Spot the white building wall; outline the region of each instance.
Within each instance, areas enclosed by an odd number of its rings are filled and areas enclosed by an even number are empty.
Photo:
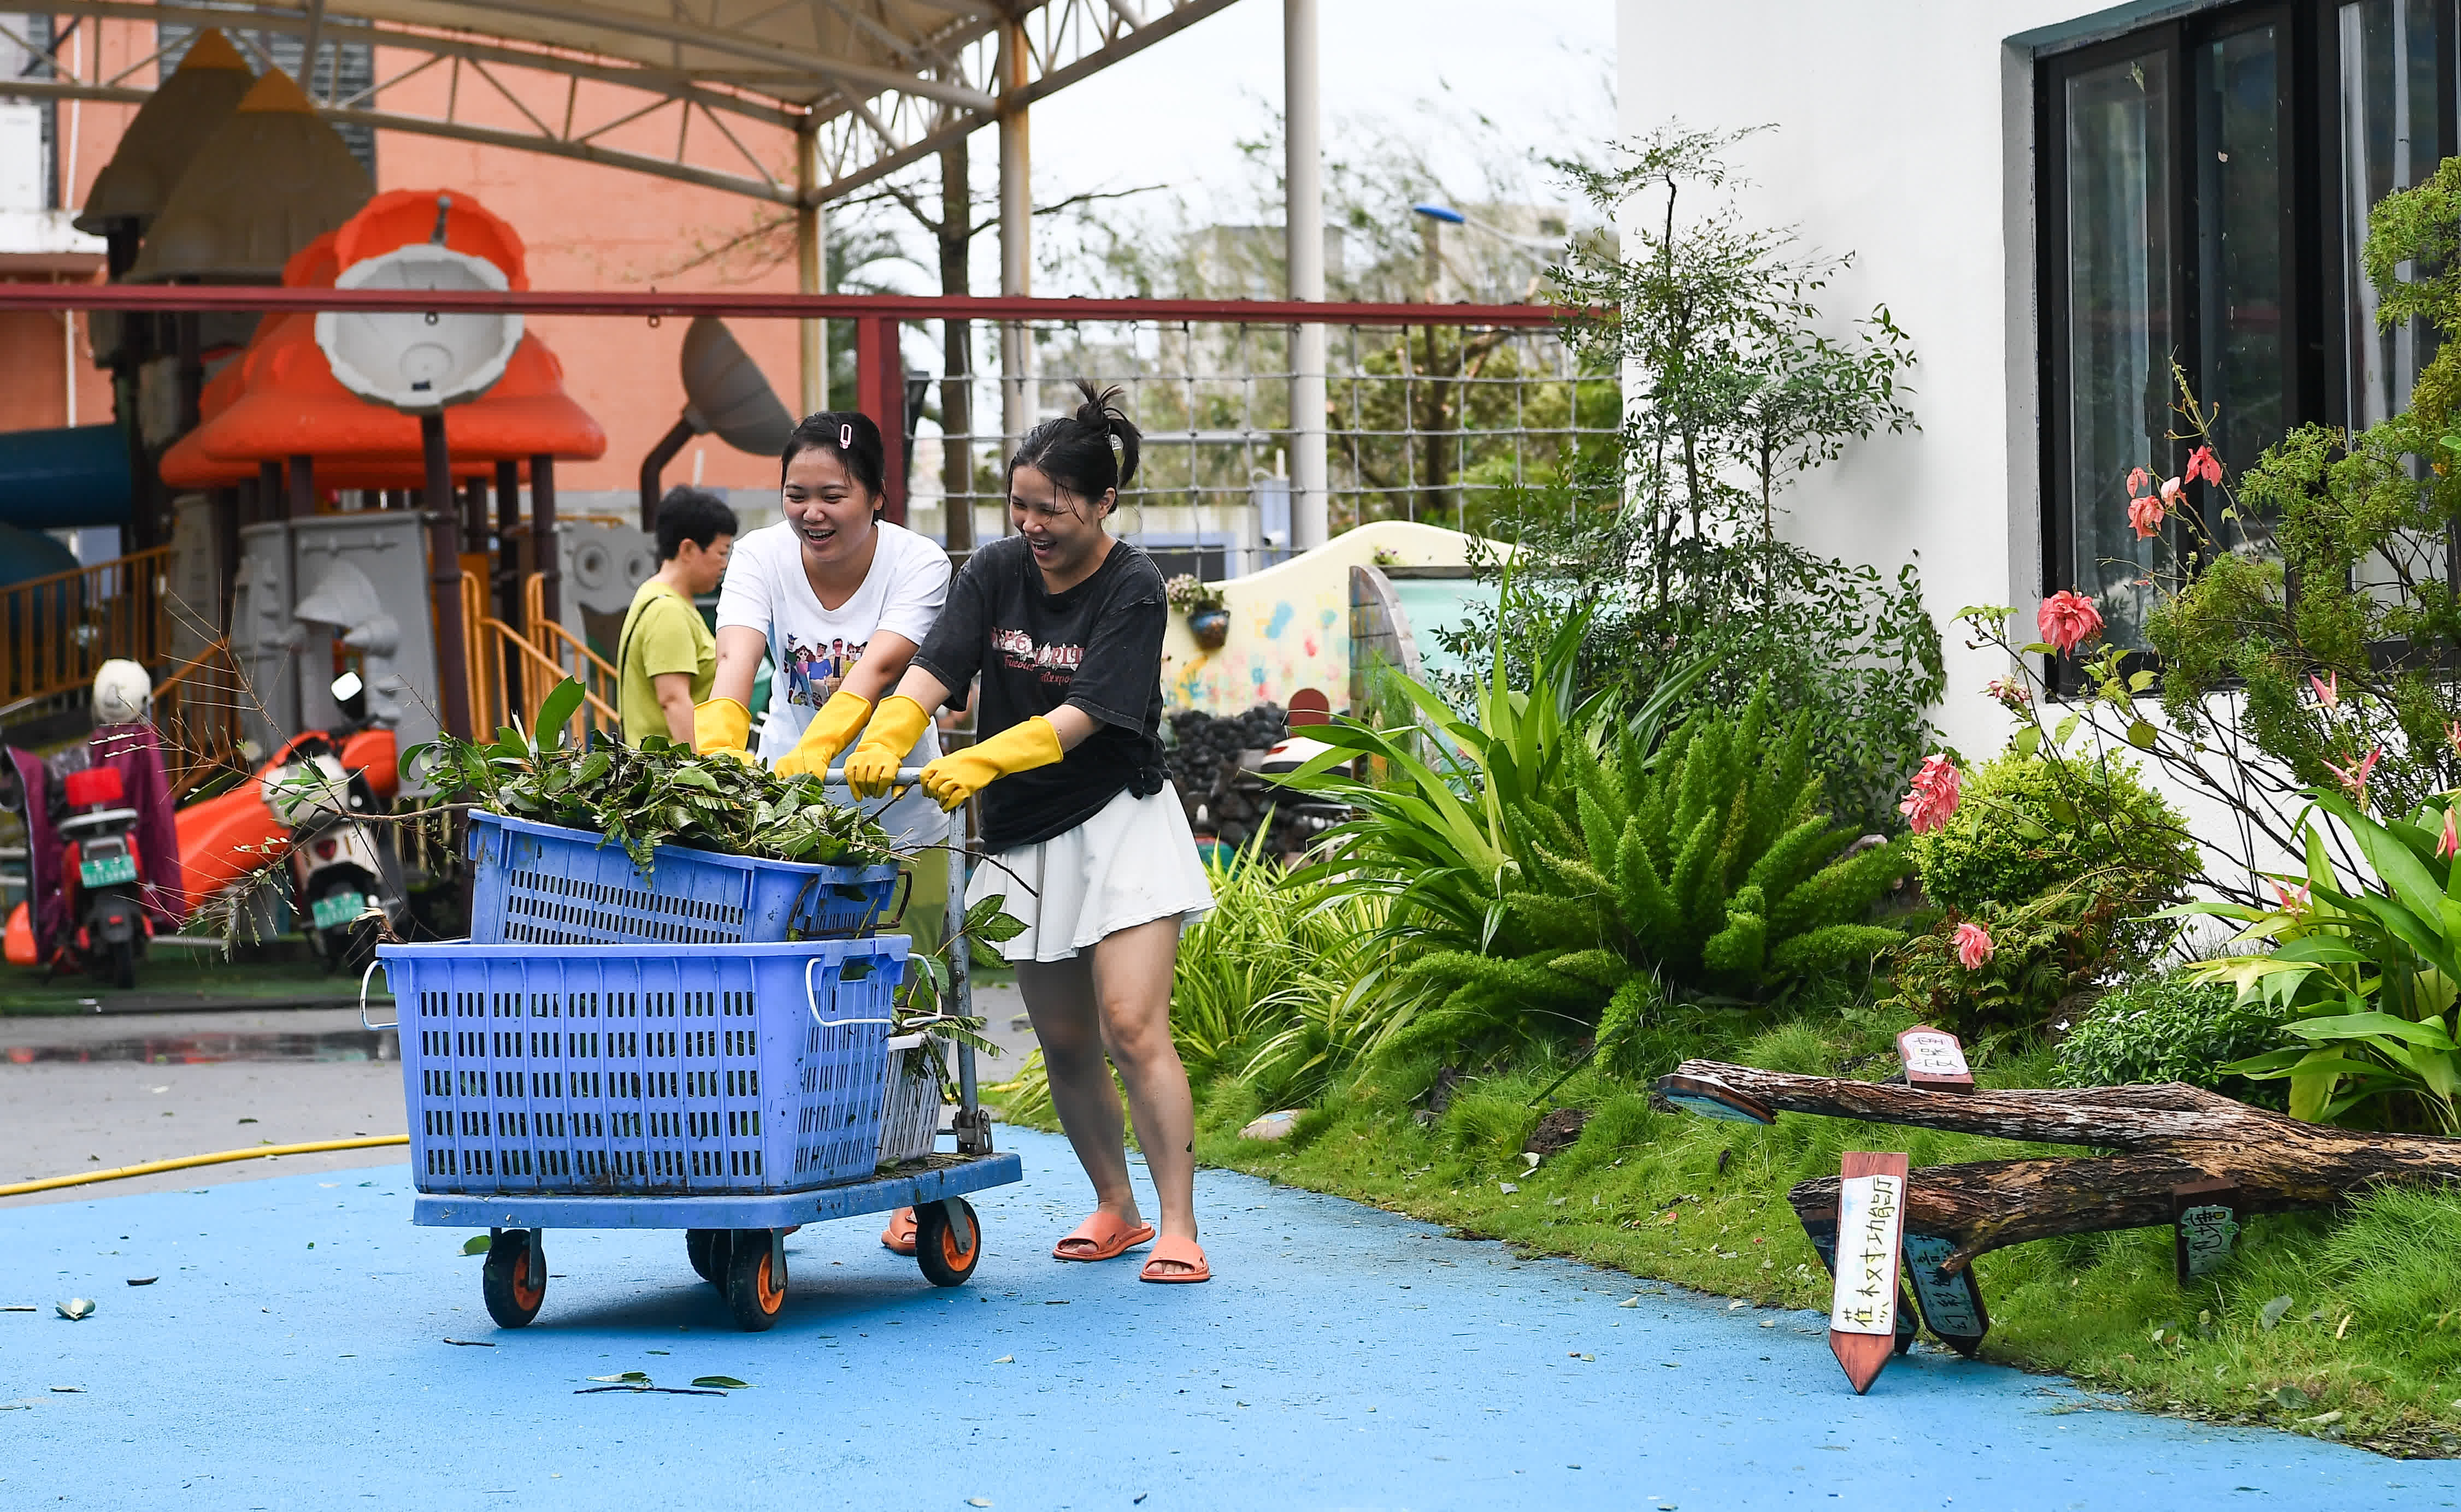
[[[1696,130],[1771,126],[1732,150],[1751,184],[1735,201],[1756,224],[1795,226],[1807,246],[1856,260],[1821,297],[1826,314],[1841,326],[1884,303],[1915,343],[1913,406],[1921,433],[1865,441],[1791,490],[1784,531],[1812,548],[1891,570],[1917,552],[1927,598],[1947,641],[1950,696],[1936,717],[1950,741],[1978,758],[2005,740],[2006,717],[1980,691],[2004,665],[1966,648],[1950,616],[1967,604],[2015,605],[2027,638],[2043,592],[2033,268],[2032,88],[2036,47],[2119,33],[2193,6],[2138,4],[2083,17],[2072,0],[1618,0],[1619,117],[1624,136],[1638,137],[1673,119]]]

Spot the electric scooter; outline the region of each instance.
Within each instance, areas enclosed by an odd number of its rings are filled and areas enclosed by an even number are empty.
[[[303,735],[285,746],[267,766],[260,786],[268,808],[289,830],[288,862],[292,880],[294,906],[304,930],[328,970],[363,969],[388,932],[397,936],[409,920],[407,891],[389,832],[363,817],[377,811],[380,797],[370,774],[394,775],[396,761],[391,730],[356,725]],[[347,709],[362,691],[356,674],[346,672],[332,685],[335,700]]]
[[[68,814],[55,825],[64,842],[61,878],[71,933],[69,948],[89,974],[108,979],[118,990],[134,988],[136,965],[150,931],[140,898],[143,874],[142,858],[134,834],[139,812],[125,805],[124,783],[119,770],[104,765],[68,774],[62,784]]]

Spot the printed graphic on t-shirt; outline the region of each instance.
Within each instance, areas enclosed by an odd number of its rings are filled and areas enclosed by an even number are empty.
[[[1009,670],[1035,672],[1043,684],[1068,685],[1082,660],[1082,648],[1076,644],[1044,644],[1037,642],[1029,632],[1020,629],[995,628],[991,632],[990,643]]]
[[[847,671],[859,661],[868,642],[852,642],[840,638],[807,646],[790,634],[781,663],[786,678],[789,703],[819,709],[838,691]]]

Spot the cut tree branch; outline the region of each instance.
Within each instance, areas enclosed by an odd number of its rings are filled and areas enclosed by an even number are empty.
[[[1910,1177],[1906,1231],[1948,1239],[1958,1246],[1943,1269],[1956,1272],[1980,1253],[2030,1240],[2170,1224],[2173,1187],[2219,1179],[2236,1184],[2238,1210],[2253,1213],[2335,1206],[2371,1185],[2461,1183],[2461,1139],[2354,1131],[2296,1119],[2181,1083],[2065,1090],[1980,1090],[1948,1096],[1904,1086],[1787,1074],[1694,1059],[1672,1074],[1691,1085],[1715,1084],[1769,1109],[2043,1143],[2078,1145],[2124,1152],[2111,1158],[2010,1160],[1917,1168]],[[1788,1196],[1799,1214],[1834,1213],[1838,1181],[1830,1177],[1799,1183]]]

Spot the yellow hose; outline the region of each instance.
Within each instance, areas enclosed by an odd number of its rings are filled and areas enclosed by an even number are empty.
[[[272,1157],[409,1144],[407,1135],[379,1137],[366,1137],[225,1151],[0,1185],[0,1198],[72,1186],[125,1179],[212,1164]]]

